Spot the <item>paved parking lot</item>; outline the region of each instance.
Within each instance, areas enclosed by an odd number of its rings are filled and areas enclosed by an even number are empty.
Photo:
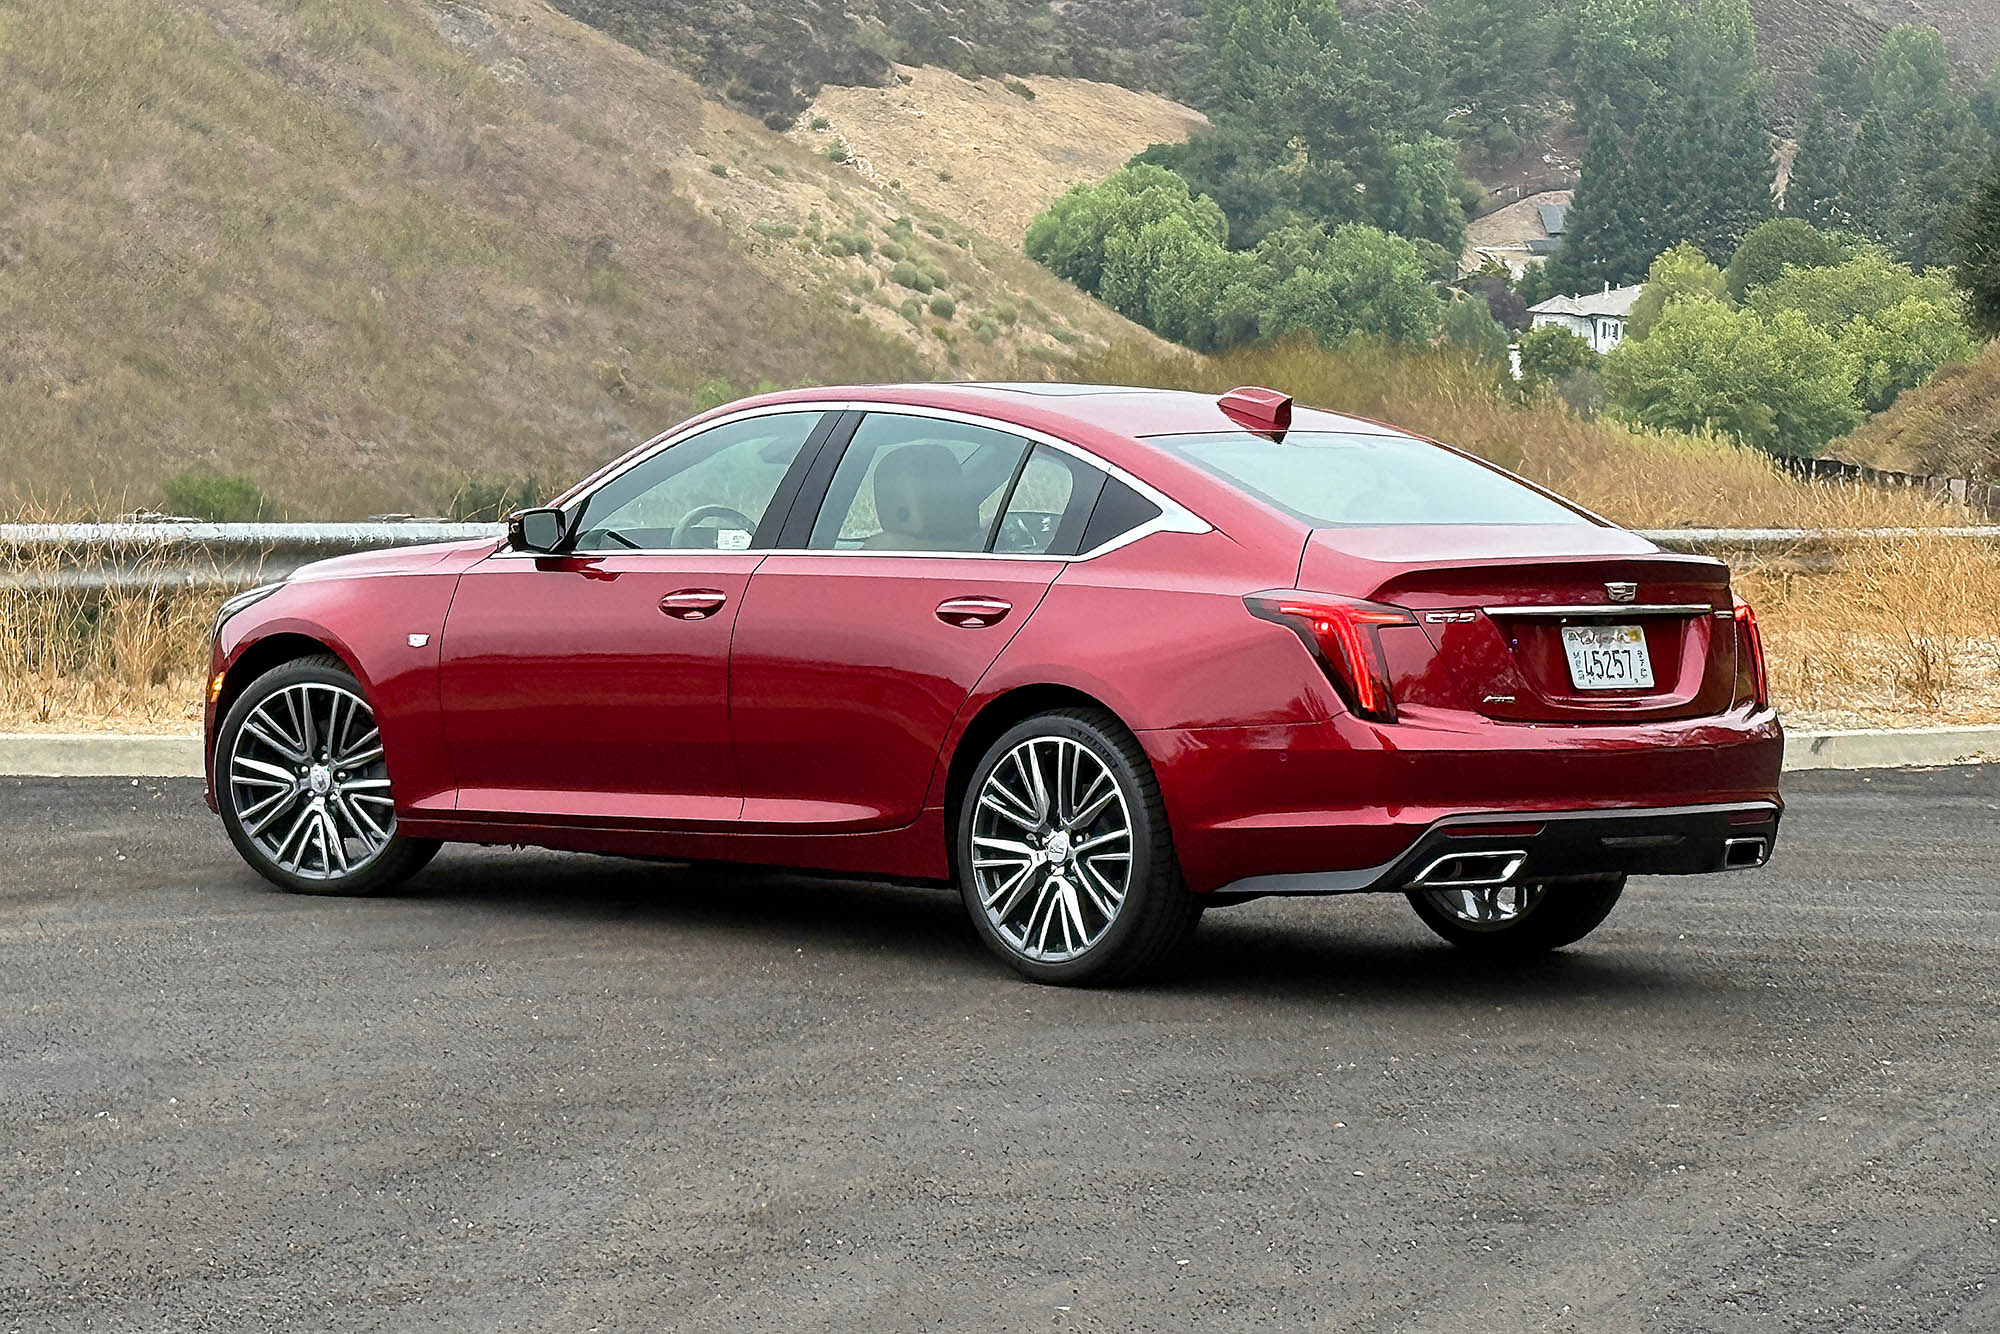
[[[1188,969],[1167,986],[1073,993],[1019,983],[980,947],[953,897],[929,891],[710,873],[536,852],[450,850],[402,895],[323,901],[272,892],[239,864],[191,782],[0,781],[0,1330],[880,1329],[1829,1330],[1993,1331],[2000,1318],[2000,767],[1796,778],[1778,861],[1758,874],[1637,882],[1608,924],[1579,948],[1521,972],[1479,971],[1430,938],[1399,898],[1262,902],[1209,914]]]

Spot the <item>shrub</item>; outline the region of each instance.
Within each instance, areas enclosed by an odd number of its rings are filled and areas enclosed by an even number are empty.
[[[928,294],[935,289],[935,284],[931,277],[913,263],[907,260],[897,262],[892,268],[889,277],[891,283],[923,293]]]
[[[929,309],[932,314],[942,319],[949,320],[954,317],[957,307],[956,302],[949,296],[940,292],[932,297],[929,303]]]
[[[857,256],[866,259],[872,255],[874,247],[872,242],[866,235],[859,232],[837,232],[827,237],[823,248],[825,252],[836,257]]]
[[[690,407],[691,413],[701,413],[731,401],[739,396],[728,379],[721,377],[712,377],[700,383],[692,394]]]
[[[191,468],[162,483],[162,493],[168,513],[215,522],[250,522],[265,516],[267,505],[261,490],[247,478]]]
[[[1547,325],[1531,329],[1519,342],[1522,379],[1530,384],[1559,381],[1575,371],[1597,369],[1600,359],[1585,339],[1557,325]]]
[[[918,298],[911,297],[904,300],[899,309],[903,317],[914,325],[921,325],[923,308],[922,304]]]
[[[880,254],[893,262],[903,260],[907,253],[904,247],[895,241],[885,241],[879,247]]]
[[[949,183],[954,179],[952,173],[946,169],[938,169],[936,173],[937,179],[942,183]]]
[[[1036,96],[1034,89],[1021,80],[1011,78],[1004,81],[1003,86],[1010,92],[1030,101],[1035,100]]]
[[[831,129],[831,121],[826,115],[815,115],[810,122],[810,129],[816,132],[823,132]]]
[[[824,149],[824,156],[834,163],[845,163],[851,160],[852,154],[850,149],[844,142],[836,140]]]
[[[712,161],[709,165],[708,169],[711,174],[720,177],[725,177],[729,175],[729,169],[726,164],[718,161]]]

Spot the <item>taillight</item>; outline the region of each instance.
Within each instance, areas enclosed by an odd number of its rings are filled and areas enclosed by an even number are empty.
[[[1382,626],[1415,625],[1414,617],[1404,609],[1332,595],[1291,590],[1272,590],[1246,595],[1245,602],[1252,614],[1294,630],[1311,651],[1346,704],[1357,716],[1390,723],[1397,717],[1379,634]]]
[[[1747,682],[1751,699],[1759,709],[1769,705],[1769,692],[1765,657],[1755,613],[1749,605],[1739,597],[1734,600],[1734,612],[1739,688]]]

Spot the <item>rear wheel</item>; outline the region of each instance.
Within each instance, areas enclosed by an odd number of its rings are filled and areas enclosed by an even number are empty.
[[[1626,881],[1621,875],[1600,880],[1455,889],[1421,889],[1407,895],[1418,916],[1440,937],[1478,956],[1496,959],[1526,958],[1571,944],[1587,935],[1605,920],[1621,896]]]
[[[253,681],[231,705],[216,738],[215,785],[219,808],[229,837],[250,866],[276,885],[299,892],[366,895],[388,889],[421,869],[437,851],[438,843],[398,835],[386,761],[375,717],[358,681],[336,657],[317,656],[286,663]]]
[[[1065,709],[1031,717],[997,738],[974,771],[960,810],[956,835],[961,893],[976,927],[990,947],[1026,978],[1049,983],[1110,983],[1134,979],[1164,967],[1185,943],[1200,915],[1200,903],[1182,881],[1156,779],[1138,742],[1112,716],[1095,709]]]

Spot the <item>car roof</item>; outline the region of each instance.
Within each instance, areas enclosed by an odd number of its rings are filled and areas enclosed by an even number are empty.
[[[931,384],[891,384],[823,387],[780,392],[730,405],[734,408],[769,402],[830,399],[898,406],[928,406],[967,412],[1047,430],[1059,421],[1129,438],[1246,429],[1223,412],[1217,396],[1193,391],[1130,386],[1031,382],[958,382]],[[1338,431],[1358,434],[1404,436],[1408,433],[1370,419],[1301,406],[1294,408],[1292,431]]]

